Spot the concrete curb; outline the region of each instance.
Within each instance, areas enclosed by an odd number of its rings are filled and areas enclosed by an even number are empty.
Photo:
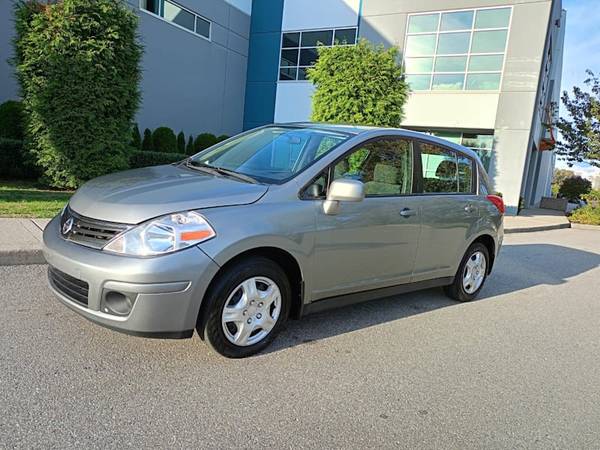
[[[600,231],[600,226],[596,225],[582,224],[575,223],[571,223],[571,228],[576,229],[585,230],[589,230]]]
[[[559,224],[545,225],[525,227],[519,228],[521,227],[509,228],[504,230],[505,234],[525,233],[555,230],[562,229],[567,229],[572,227],[570,223],[563,223]]]
[[[45,264],[46,262],[41,249],[24,249],[20,250],[8,250],[0,251],[0,266],[17,265]]]

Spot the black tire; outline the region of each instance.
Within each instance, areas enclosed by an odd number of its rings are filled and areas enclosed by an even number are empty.
[[[197,327],[198,334],[216,352],[228,358],[242,358],[256,354],[268,346],[280,331],[288,317],[291,304],[291,290],[288,278],[280,266],[272,260],[262,257],[250,257],[239,261],[225,269],[212,284],[204,300],[205,304],[198,320]],[[223,329],[222,318],[223,309],[228,298],[239,285],[252,277],[265,277],[275,282],[281,293],[281,309],[275,324],[267,336],[253,345],[243,346],[236,345],[227,338]]]
[[[488,250],[486,246],[480,243],[474,243],[468,249],[462,259],[452,284],[444,287],[444,290],[447,296],[455,300],[462,302],[467,302],[475,299],[483,287],[488,276],[490,265],[490,259]],[[483,280],[480,286],[474,292],[470,293],[465,290],[463,279],[467,263],[471,257],[478,252],[480,252],[484,255],[486,263],[486,267]]]

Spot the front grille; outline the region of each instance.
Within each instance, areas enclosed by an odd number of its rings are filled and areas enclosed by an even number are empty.
[[[89,286],[87,282],[78,279],[62,272],[55,268],[50,266],[48,269],[48,275],[51,282],[56,289],[69,298],[77,302],[87,306],[88,304],[88,296]]]
[[[103,247],[113,238],[117,235],[128,229],[128,225],[88,218],[79,215],[67,207],[61,218],[61,234],[65,239],[90,247],[98,249]]]

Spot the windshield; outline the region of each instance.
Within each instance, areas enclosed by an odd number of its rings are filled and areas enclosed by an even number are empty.
[[[252,178],[262,182],[278,184],[288,180],[345,141],[351,137],[349,134],[317,129],[274,126],[262,128],[226,142],[212,147],[192,157],[190,162],[196,166],[204,166],[232,171]]]

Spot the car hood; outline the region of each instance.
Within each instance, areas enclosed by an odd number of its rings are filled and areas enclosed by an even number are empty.
[[[100,177],[87,182],[74,194],[69,203],[71,209],[80,215],[105,221],[134,224],[169,213],[180,211],[204,208],[249,204],[257,201],[267,192],[268,186],[248,183],[233,179],[191,170],[186,168],[170,165],[165,165],[125,171]]]

